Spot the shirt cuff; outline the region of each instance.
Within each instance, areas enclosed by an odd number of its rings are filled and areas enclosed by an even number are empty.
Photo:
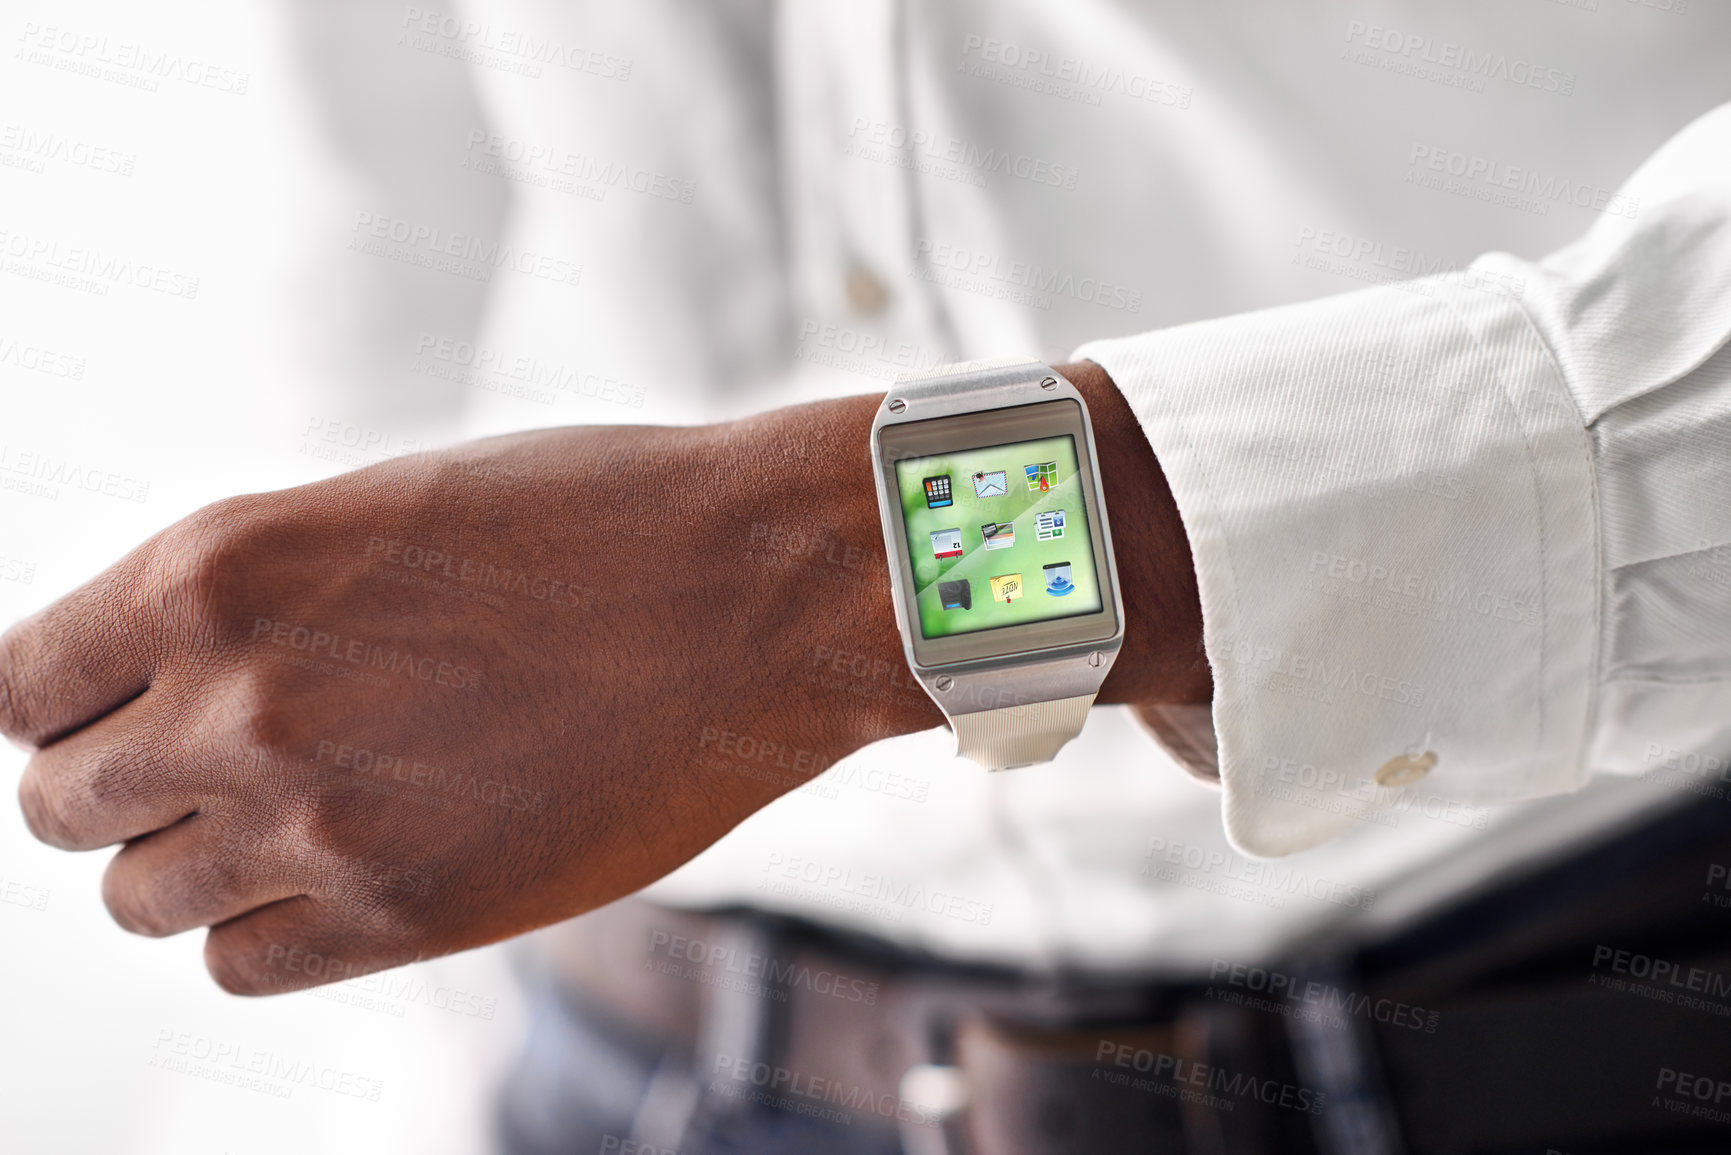
[[[1261,312],[1085,345],[1075,354],[1103,365],[1132,405],[1166,474],[1189,535],[1202,601],[1206,652],[1216,681],[1212,710],[1227,835],[1242,852],[1270,857],[1306,849],[1389,810],[1433,813],[1571,790],[1583,782],[1598,630],[1598,543],[1590,441],[1554,359],[1518,302],[1508,266],[1442,276]],[[1168,749],[1206,746],[1192,725]]]

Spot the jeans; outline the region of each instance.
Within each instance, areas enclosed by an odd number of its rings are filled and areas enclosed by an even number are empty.
[[[524,1050],[500,1092],[496,1109],[498,1146],[503,1155],[810,1155],[900,1155],[902,1147],[895,1131],[857,1116],[846,1122],[810,1117],[767,1100],[751,1084],[723,1079],[707,1080],[692,1071],[690,1054],[640,1034],[549,976],[531,975],[530,984],[531,1025]]]

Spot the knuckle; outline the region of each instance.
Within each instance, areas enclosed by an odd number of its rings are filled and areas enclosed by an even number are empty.
[[[32,769],[27,769],[19,784],[19,802],[26,824],[32,835],[45,844],[61,849],[79,849],[80,841],[75,826],[67,809],[63,794],[49,785],[44,775]]]
[[[221,713],[221,726],[246,757],[274,765],[304,757],[304,732],[308,724],[303,709],[295,708],[295,697],[284,684],[288,677],[283,671],[273,668],[257,671],[253,676],[231,677],[220,689],[213,707]]]
[[[218,502],[193,513],[165,530],[159,538],[151,558],[153,571],[161,585],[171,591],[195,590],[221,570],[223,563],[235,547],[237,537],[232,526],[232,521],[221,513],[224,502]]]
[[[258,996],[270,993],[272,986],[257,960],[249,951],[245,940],[237,941],[230,936],[213,932],[207,939],[204,954],[204,961],[208,972],[220,988],[231,995],[244,996]]]
[[[35,745],[44,735],[34,718],[35,711],[31,708],[28,697],[19,686],[17,676],[20,643],[17,630],[0,634],[0,734]]]
[[[14,689],[14,664],[11,653],[13,643],[11,632],[0,634],[0,733],[16,737],[21,735],[24,725]]]
[[[161,790],[176,762],[172,757],[162,757],[152,747],[168,740],[164,735],[112,744],[87,753],[73,766],[67,769],[69,797],[75,794],[83,800],[94,814],[112,813]]]
[[[164,908],[164,895],[146,882],[131,876],[122,865],[124,857],[118,855],[104,875],[101,891],[103,901],[111,916],[122,929],[140,936],[159,938],[176,933],[180,928]]]
[[[224,598],[233,599],[232,591],[241,591],[247,583],[222,580],[244,566],[253,549],[259,523],[247,498],[227,498],[202,508],[163,531],[153,543],[146,566],[150,582],[164,604],[189,620],[239,629],[238,608],[225,603]]]
[[[429,904],[394,877],[397,872],[363,864],[355,869],[353,877],[346,888],[346,903],[375,930],[393,941],[402,941],[418,935],[426,924]]]

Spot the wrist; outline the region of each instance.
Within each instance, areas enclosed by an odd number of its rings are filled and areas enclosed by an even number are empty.
[[[1055,366],[1083,394],[1089,409],[1125,614],[1125,637],[1120,653],[1098,696],[1097,702],[1143,705],[1210,702],[1213,681],[1203,648],[1203,622],[1193,560],[1187,533],[1166,478],[1133,409],[1103,367],[1090,360]]]
[[[728,488],[738,498],[732,519],[741,557],[740,575],[758,586],[756,603],[764,609],[762,672],[784,699],[788,731],[813,744],[823,765],[882,738],[942,725],[944,717],[908,670],[895,615],[869,450],[870,427],[882,397],[874,394],[785,408],[718,428],[716,476],[751,477],[754,482]],[[1134,413],[1104,369],[1091,361],[1056,366],[1083,394],[1090,410],[1125,611],[1125,644],[1097,699],[1103,703],[1152,704],[1209,701],[1213,689],[1203,652],[1200,604],[1187,536],[1170,490]]]
[[[767,584],[774,606],[767,629],[766,675],[771,663],[785,693],[794,725],[825,752],[824,765],[875,741],[943,725],[943,715],[915,680],[907,664],[896,619],[869,450],[870,428],[882,395],[865,395],[780,409],[723,427],[725,439],[758,457],[754,475],[764,480],[745,496],[743,551],[748,572]]]

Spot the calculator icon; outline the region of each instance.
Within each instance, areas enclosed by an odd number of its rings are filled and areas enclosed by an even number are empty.
[[[948,474],[923,478],[924,492],[928,508],[943,508],[953,504],[951,485],[951,478]]]

